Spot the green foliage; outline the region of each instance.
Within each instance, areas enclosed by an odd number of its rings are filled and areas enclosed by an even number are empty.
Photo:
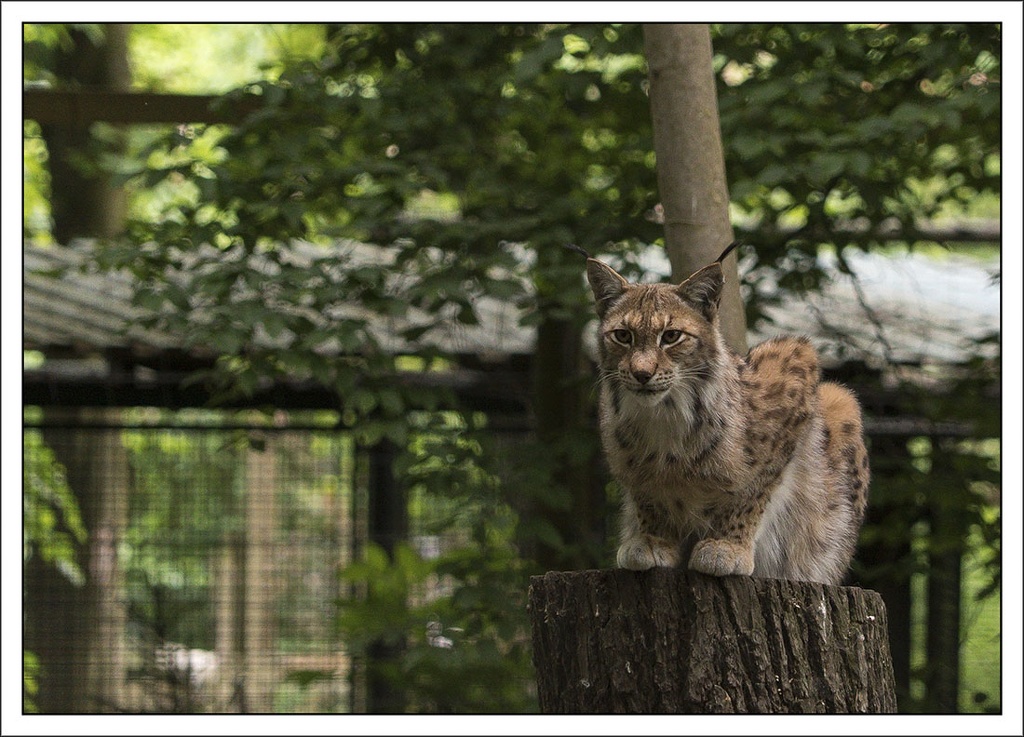
[[[834,24],[727,24],[716,28],[713,39],[719,76],[720,117],[735,222],[757,227],[747,240],[755,246],[756,266],[747,277],[754,285],[765,279],[787,290],[815,289],[825,276],[813,261],[822,242],[867,249],[881,246],[877,233],[898,226],[911,244],[930,241],[917,230],[920,223],[972,213],[979,200],[1000,193],[1000,28],[989,24],[894,24],[842,26]],[[757,301],[778,299],[759,289],[748,303],[748,323],[763,318]]]
[[[214,591],[225,595],[215,573],[225,554],[243,549],[252,513],[245,496],[260,482],[247,476],[247,462],[252,454],[274,453],[273,463],[282,482],[272,489],[274,509],[266,511],[274,517],[277,533],[298,543],[289,548],[281,569],[300,568],[305,576],[284,576],[274,582],[281,588],[277,645],[285,652],[307,652],[323,646],[324,627],[315,614],[333,594],[332,585],[311,583],[330,579],[334,571],[333,555],[342,543],[337,538],[340,497],[352,493],[351,439],[335,432],[288,434],[285,439],[257,429],[269,421],[257,412],[223,413],[202,410],[165,413],[158,410],[136,409],[127,420],[144,426],[122,434],[133,480],[121,553],[131,625],[146,636],[214,649]],[[334,428],[336,413],[314,413],[308,421]],[[172,422],[194,425],[204,429],[145,428],[145,424]],[[219,428],[226,423],[251,425],[249,430]]]
[[[532,675],[528,644],[529,630],[525,606],[528,566],[514,544],[521,525],[506,500],[513,492],[502,484],[493,467],[499,457],[486,451],[487,436],[484,417],[445,412],[413,417],[416,432],[396,469],[409,486],[410,516],[414,522],[413,539],[431,539],[441,549],[427,557],[400,543],[390,557],[379,546],[367,545],[362,560],[347,567],[342,576],[361,595],[340,600],[339,624],[345,641],[366,663],[371,675],[383,676],[409,699],[408,710],[423,712],[516,712],[536,709],[530,686]],[[374,657],[382,646],[392,655],[386,658]]]
[[[297,58],[317,58],[323,50],[323,27],[316,24],[185,24],[161,23],[157,24],[133,24],[129,50],[135,86],[144,89],[193,94],[217,94],[261,78],[274,78],[280,73],[282,64]],[[191,53],[180,53],[186,47]]]
[[[41,136],[39,125],[33,121],[27,120],[23,122],[24,130],[24,147],[23,156],[25,185],[23,199],[23,215],[25,234],[27,238],[47,240],[51,228],[49,194],[49,173],[46,166],[47,154],[45,144]]]
[[[528,687],[532,672],[528,646],[528,624],[525,614],[525,578],[521,573],[522,563],[510,546],[484,545],[478,548],[462,547],[435,560],[426,560],[404,543],[397,544],[390,558],[380,546],[368,545],[361,561],[348,566],[342,579],[366,592],[362,597],[340,600],[339,628],[353,656],[364,660],[372,675],[384,677],[410,700],[409,709],[425,713],[504,713],[535,709]],[[385,659],[368,657],[381,643],[394,655]]]
[[[733,198],[745,214],[761,216],[765,224],[778,225],[788,213],[797,225],[819,226],[839,219],[865,218],[873,229],[890,217],[908,226],[941,215],[941,205],[952,202],[965,206],[982,191],[999,191],[999,28],[991,25],[910,24],[839,26],[793,24],[788,26],[726,25],[719,28],[714,42],[725,85],[720,91],[721,116]],[[918,188],[929,180],[942,186],[924,199]],[[741,130],[766,132],[762,136],[737,135]]]
[[[646,134],[614,133],[613,123],[642,101],[637,54],[612,54],[616,33],[582,28],[567,42],[560,33],[536,28],[496,27],[487,35],[463,26],[331,28],[324,59],[288,65],[276,81],[250,84],[236,94],[261,96],[267,106],[233,131],[203,128],[183,131],[154,144],[149,153],[145,185],[174,193],[161,212],[132,226],[132,243],[105,252],[104,264],[131,267],[146,285],[135,299],[156,314],[155,323],[197,345],[217,345],[224,355],[213,377],[226,392],[250,393],[268,377],[310,377],[337,389],[347,421],[371,443],[382,436],[404,443],[403,410],[437,406],[437,392],[416,395],[393,382],[394,362],[381,340],[400,338],[405,351],[436,356],[435,327],[477,324],[480,298],[522,299],[524,277],[534,280],[540,317],[587,315],[577,262],[566,263],[560,247],[564,241],[605,242],[654,227],[640,216],[653,204],[653,167]],[[339,234],[388,245],[388,252],[368,257],[342,248],[296,249],[295,238],[318,244],[334,243]],[[369,313],[392,317],[397,336],[374,334],[365,318]],[[526,242],[541,254],[535,272],[525,274],[519,243]],[[572,145],[551,132],[568,131]],[[443,202],[444,212],[423,206]],[[551,72],[559,64],[573,72]]]
[[[964,713],[998,713],[1001,708],[1002,687],[1000,666],[1002,662],[1001,631],[1001,594],[997,582],[990,578],[991,564],[984,559],[991,555],[992,542],[982,538],[983,531],[972,531],[968,547],[969,553],[964,562],[964,584],[961,604],[963,615],[963,634],[961,674],[960,710]],[[999,507],[989,507],[988,517],[997,524],[1000,513]],[[997,539],[995,546],[996,551],[1000,547]]]
[[[386,24],[310,28],[307,52],[286,53],[223,98],[223,106],[257,97],[261,108],[236,127],[200,126],[137,135],[121,177],[139,193],[126,242],[108,244],[96,254],[101,268],[129,268],[140,280],[135,302],[151,311],[150,324],[220,355],[207,379],[226,396],[251,393],[274,379],[312,379],[336,390],[341,421],[367,446],[387,438],[406,451],[397,469],[432,532],[453,532],[459,544],[433,561],[400,544],[391,558],[372,546],[344,576],[366,599],[346,602],[339,624],[358,653],[381,641],[397,647],[397,657],[374,666],[411,695],[411,708],[432,711],[515,710],[532,704],[523,683],[530,675],[521,602],[531,542],[577,552],[579,560],[601,563],[599,546],[582,539],[566,468],[588,458],[595,438],[575,431],[533,450],[515,474],[497,472],[474,418],[435,410],[455,405],[451,396],[399,381],[411,355],[420,369],[456,363],[458,347],[439,343],[437,335],[477,324],[485,297],[517,304],[523,325],[544,326],[563,321],[578,329],[591,317],[579,262],[561,247],[568,242],[624,257],[629,271],[638,272],[632,249],[661,239],[640,27],[634,25]],[[735,222],[757,227],[748,317],[760,319],[760,306],[787,291],[814,289],[825,277],[815,260],[820,244],[878,248],[880,230],[898,224],[914,244],[921,221],[956,215],[999,193],[1000,31],[992,25],[758,25],[724,25],[713,29],[721,124]],[[997,542],[999,523],[984,511],[994,483],[990,453],[959,447],[958,470],[977,481],[950,489],[950,504],[965,505],[964,528]],[[925,503],[932,474],[914,465],[908,479],[872,491],[911,510]],[[907,519],[895,517],[865,536],[906,535]],[[952,410],[921,399],[921,414],[945,420]],[[62,42],[59,28],[40,29],[39,50]],[[579,376],[547,377],[565,392],[579,388]],[[168,75],[151,66],[141,82],[168,86]],[[986,566],[993,591],[999,569],[997,544]],[[292,678],[300,688],[319,676],[299,673]],[[439,582],[443,592],[427,598],[428,584]],[[921,553],[894,566],[919,566]]]
[[[267,376],[310,375],[351,397],[357,381],[392,370],[366,320],[343,312],[343,304],[394,317],[409,351],[431,352],[430,331],[443,323],[476,324],[481,296],[525,300],[522,277],[533,283],[523,320],[586,319],[579,264],[559,247],[570,240],[595,250],[659,240],[659,229],[650,216],[657,201],[639,29],[633,26],[403,25],[328,27],[321,59],[288,59],[273,77],[241,87],[222,102],[257,95],[265,106],[239,127],[183,129],[152,144],[143,178],[147,187],[176,193],[133,225],[131,246],[107,252],[107,263],[131,266],[147,285],[137,298],[147,307],[166,309],[160,324],[198,344],[216,344],[229,356],[216,371],[225,388],[249,393]],[[876,232],[897,223],[912,235],[918,223],[965,208],[999,189],[999,30],[992,26],[909,25],[725,25],[714,29],[721,120],[735,218],[759,226],[750,283],[778,285],[781,291],[814,288],[824,276],[813,259],[821,242],[877,247]],[[388,246],[387,256],[370,263],[326,246],[341,236]],[[321,259],[295,255],[296,238],[325,245]],[[779,296],[755,288],[748,305],[751,319],[761,318],[759,303]],[[371,402],[364,393],[347,408],[363,419]],[[328,345],[351,356],[345,363],[332,360],[322,349]],[[536,255],[526,273],[520,245]]]
[[[23,712],[31,714],[39,712],[38,708],[35,702],[35,698],[38,693],[39,686],[38,681],[40,670],[39,658],[34,654],[28,651],[23,651]]]
[[[88,540],[88,533],[83,522],[77,499],[67,483],[65,469],[56,459],[51,449],[43,443],[41,432],[23,432],[23,562],[36,555],[44,562],[57,568],[66,579],[79,586],[85,584],[85,576],[78,561],[78,549]],[[23,649],[23,713],[38,713],[36,698],[39,690],[40,662],[37,654]]]
[[[101,24],[29,24],[23,26],[24,79],[27,84],[43,86],[52,86],[61,83],[56,71],[60,56],[76,48],[74,34],[79,34],[94,45],[101,44],[103,37],[103,28]]]
[[[33,556],[39,556],[45,563],[57,567],[66,578],[77,585],[83,585],[85,577],[77,561],[77,548],[86,542],[88,535],[83,522],[76,497],[68,486],[64,468],[55,458],[52,451],[43,443],[41,434],[27,431],[24,435],[23,496],[23,556],[26,561]]]

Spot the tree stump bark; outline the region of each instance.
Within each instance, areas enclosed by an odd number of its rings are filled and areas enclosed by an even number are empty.
[[[539,703],[543,713],[896,713],[896,701],[884,603],[877,593],[857,588],[744,577],[716,578],[674,568],[647,571],[607,570],[550,573],[530,579],[529,602]]]

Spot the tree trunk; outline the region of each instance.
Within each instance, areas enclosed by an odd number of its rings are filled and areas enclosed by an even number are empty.
[[[265,433],[262,443],[249,448],[246,454],[245,540],[244,569],[242,573],[244,608],[242,623],[244,686],[240,694],[250,712],[272,712],[274,690],[280,679],[276,653],[276,598],[279,594],[278,567],[279,553],[277,549],[279,470],[277,452],[281,438],[278,433]]]
[[[242,666],[245,603],[244,598],[245,545],[243,536],[236,533],[227,533],[224,538],[221,546],[212,557],[212,602],[215,626],[215,649],[218,663],[213,703],[219,710],[245,713],[249,709],[244,694],[244,676]]]
[[[53,236],[58,243],[67,244],[74,238],[83,236],[110,237],[122,231],[127,205],[127,194],[122,188],[110,186],[108,175],[97,172],[95,146],[90,129],[58,125],[43,125],[41,132],[47,146],[51,184],[50,200]],[[101,89],[107,91],[128,91],[132,85],[128,58],[128,36],[131,24],[103,24],[103,40],[97,43],[86,31],[75,28],[68,30],[72,40],[72,48],[58,56],[54,72],[61,84],[69,88]],[[88,161],[93,171],[85,171],[82,161]]]
[[[715,578],[677,569],[656,569],[646,572],[607,570],[547,574],[530,579],[529,602],[540,708],[544,713],[894,713],[896,708],[884,604],[876,593],[857,588],[744,577]]]
[[[734,238],[729,213],[729,200],[719,122],[709,29],[706,24],[649,24],[644,26],[644,46],[649,68],[650,98],[659,190],[663,209],[666,245],[674,280],[681,281],[699,269],[712,263]],[[723,333],[728,344],[740,353],[746,353],[746,327],[735,258],[729,257],[723,265],[726,282],[720,312]]]

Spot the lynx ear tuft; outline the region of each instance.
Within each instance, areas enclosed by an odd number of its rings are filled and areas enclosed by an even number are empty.
[[[710,321],[715,316],[720,301],[724,278],[720,263],[716,262],[699,270],[679,285],[676,290],[678,295],[686,302],[694,306]]]
[[[595,298],[598,316],[602,318],[609,308],[625,291],[628,286],[628,282],[610,267],[602,262],[592,258],[587,259],[587,277]]]
[[[736,248],[740,245],[740,241],[734,241],[727,246],[717,259],[715,263],[721,264],[728,255]]]
[[[567,243],[563,245],[567,249],[573,251],[582,255],[589,260],[591,258],[590,254],[586,250],[579,246],[571,243]]]

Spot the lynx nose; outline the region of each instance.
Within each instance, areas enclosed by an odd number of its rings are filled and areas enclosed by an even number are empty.
[[[632,373],[634,377],[641,385],[645,385],[652,377],[652,373],[645,370],[639,369],[637,370],[633,370]]]

